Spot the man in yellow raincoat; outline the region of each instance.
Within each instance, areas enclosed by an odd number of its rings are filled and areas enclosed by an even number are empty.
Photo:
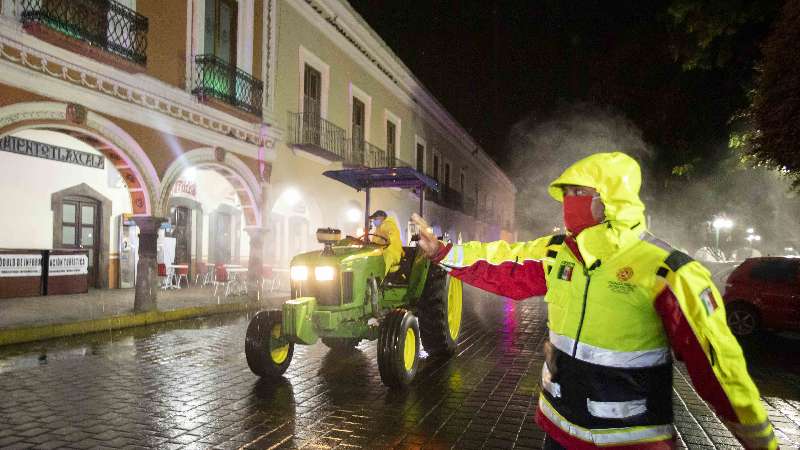
[[[706,267],[647,232],[643,204],[639,197],[641,174],[637,162],[621,152],[594,154],[573,164],[548,186],[551,197],[562,203],[566,233],[513,244],[504,241],[455,245],[438,242],[420,216],[412,217],[422,231],[420,245],[428,257],[442,265],[451,276],[485,290],[518,300],[543,295],[548,308],[549,340],[546,345],[536,422],[547,433],[544,449],[672,449],[675,444],[671,395],[673,355],[685,363],[694,387],[747,449],[776,449],[778,444],[757,390],[748,373],[741,348],[727,326],[724,305]]]
[[[384,246],[383,254],[385,265],[385,275],[398,270],[400,261],[404,253],[403,250],[399,227],[393,217],[387,217],[386,211],[380,210],[376,210],[370,217],[374,230],[374,235],[371,239],[373,243]]]

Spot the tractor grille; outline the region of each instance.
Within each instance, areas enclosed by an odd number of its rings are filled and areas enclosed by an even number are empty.
[[[331,281],[319,282],[313,279],[304,281],[296,281],[292,283],[292,298],[305,297],[316,297],[317,305],[324,306],[336,306],[340,305],[339,294],[339,289],[340,285],[338,277]]]
[[[342,297],[343,303],[351,303],[353,300],[353,290],[354,276],[353,272],[348,271],[342,273]]]

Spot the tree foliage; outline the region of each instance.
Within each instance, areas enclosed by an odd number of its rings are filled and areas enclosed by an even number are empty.
[[[800,190],[800,53],[797,49],[797,44],[800,40],[800,0],[788,0],[784,6],[781,16],[773,30],[766,39],[762,48],[763,54],[752,107],[752,118],[757,126],[749,151],[758,163],[777,168],[792,177],[794,188]]]

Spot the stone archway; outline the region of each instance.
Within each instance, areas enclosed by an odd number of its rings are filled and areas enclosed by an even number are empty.
[[[168,210],[172,186],[180,177],[184,170],[191,167],[212,169],[227,179],[234,188],[242,206],[247,226],[252,227],[262,227],[262,187],[252,172],[243,161],[236,156],[228,152],[220,152],[216,149],[210,148],[198,148],[185,153],[170,164],[163,177],[156,210],[163,216]]]
[[[44,129],[64,133],[78,139],[102,153],[117,169],[128,187],[134,216],[151,216],[154,210],[154,194],[158,191],[160,184],[156,171],[145,152],[131,136],[111,121],[93,112],[76,105],[57,102],[24,102],[0,107],[0,138],[25,129]]]
[[[185,170],[191,168],[212,170],[226,179],[233,187],[241,207],[241,213],[244,218],[245,230],[249,236],[248,269],[248,280],[253,288],[259,286],[262,277],[263,247],[265,229],[262,223],[262,207],[264,195],[263,188],[250,168],[234,154],[218,149],[205,147],[194,149],[185,153],[175,160],[166,170],[163,177],[156,209],[162,215],[168,213],[173,184],[181,177]],[[209,257],[214,253],[209,244]],[[209,224],[211,231],[214,224]]]

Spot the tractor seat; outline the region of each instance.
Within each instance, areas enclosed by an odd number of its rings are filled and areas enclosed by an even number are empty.
[[[417,247],[403,247],[403,255],[398,265],[392,267],[383,282],[385,285],[396,286],[407,286],[409,282],[415,254]]]

